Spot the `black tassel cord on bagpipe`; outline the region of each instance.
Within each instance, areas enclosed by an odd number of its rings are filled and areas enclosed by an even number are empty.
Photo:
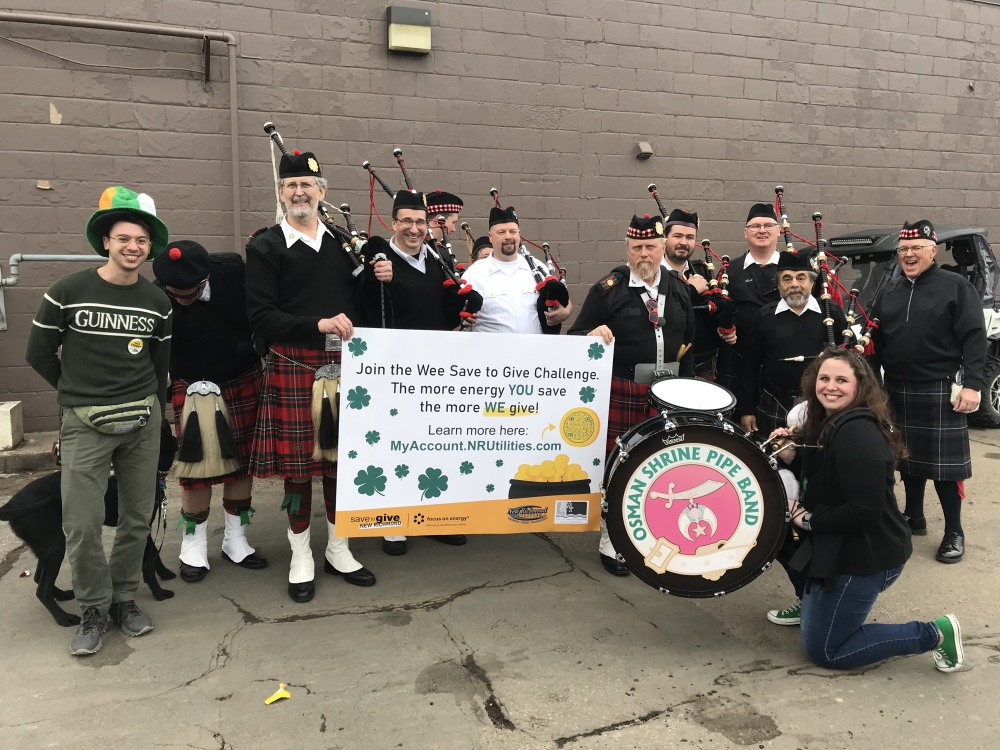
[[[735,332],[735,305],[729,300],[728,283],[728,256],[717,257],[711,250],[710,240],[704,239],[695,246],[703,248],[705,255],[705,264],[708,275],[707,282],[708,288],[700,294],[705,304],[696,306],[694,310],[705,310],[714,317],[717,328],[724,334]],[[656,184],[651,184],[646,188],[653,198],[664,222],[668,219],[669,214],[658,192]],[[718,258],[723,267],[716,279],[713,258]],[[689,269],[688,278],[692,275]]]
[[[453,264],[443,257],[430,231],[430,220],[428,220],[428,229],[424,242],[430,256],[440,267],[445,276],[444,287],[453,289],[464,301],[460,314],[463,328],[467,327],[473,316],[481,310],[483,302],[481,295],[475,293],[470,284],[462,279],[456,269],[457,263]],[[394,201],[396,194],[388,184],[380,177],[367,159],[361,166],[370,174],[370,201],[372,210],[377,214],[374,198],[374,185],[376,181]],[[402,152],[398,148],[393,151],[402,172],[408,190],[416,192],[412,178],[402,159]],[[390,230],[379,214],[379,219],[385,228]],[[448,251],[449,256],[453,262],[455,257]],[[442,227],[443,237],[445,232]]]
[[[558,334],[561,329],[561,324],[553,326],[548,324],[545,313],[569,305],[569,295],[565,281],[565,273],[555,262],[550,253],[548,243],[537,244],[522,236],[522,240],[542,249],[546,258],[546,269],[542,269],[523,245],[517,250],[528,263],[536,282],[535,290],[538,294],[536,308],[542,332],[548,334]],[[490,188],[490,194],[496,207],[502,209],[497,188]]]

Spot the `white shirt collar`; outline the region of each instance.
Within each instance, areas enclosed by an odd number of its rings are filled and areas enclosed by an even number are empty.
[[[815,297],[810,294],[808,297],[807,306],[800,312],[795,313],[800,316],[806,311],[809,310],[822,314],[819,304]],[[786,311],[790,311],[795,312],[787,303],[783,298],[778,303],[775,310],[775,315],[779,314]]]
[[[772,255],[763,265],[768,265],[777,264],[780,258],[780,253],[776,248]],[[746,269],[751,265],[757,263],[748,250],[745,257],[743,268]]]
[[[651,285],[646,285],[630,268],[630,276],[628,285],[631,287],[636,287],[643,288],[652,296],[658,296],[658,289],[664,268],[661,264],[658,270],[657,274]]]
[[[518,254],[515,260],[509,261],[499,261],[492,255],[487,258],[488,264],[487,270],[491,274],[498,272],[502,272],[511,275],[517,270],[521,269],[531,271],[527,261],[522,255]]]
[[[321,219],[318,223],[318,230],[315,238],[311,238],[291,226],[288,222],[287,217],[282,219],[280,226],[286,242],[286,246],[289,248],[297,241],[301,241],[313,249],[317,252],[320,250],[322,244],[324,232],[332,234]]]
[[[206,280],[204,289],[202,295],[199,297],[199,301],[209,302],[211,297],[211,293],[210,284],[208,280]]]

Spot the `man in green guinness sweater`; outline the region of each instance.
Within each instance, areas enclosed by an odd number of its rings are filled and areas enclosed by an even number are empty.
[[[99,652],[111,616],[126,636],[139,636],[153,629],[152,620],[137,607],[133,598],[140,582],[143,553],[153,506],[162,414],[166,390],[171,330],[171,305],[165,294],[138,273],[145,259],[161,253],[168,240],[168,229],[156,216],[152,199],[118,186],[105,190],[85,232],[95,252],[109,259],[105,265],[60,278],[47,290],[33,322],[26,353],[27,362],[58,391],[58,402],[63,409],[61,432],[63,526],[75,593],[82,610],[82,619],[71,645],[71,654],[84,655]],[[120,516],[109,564],[102,546],[102,525],[105,514],[104,498],[112,466],[118,479]]]

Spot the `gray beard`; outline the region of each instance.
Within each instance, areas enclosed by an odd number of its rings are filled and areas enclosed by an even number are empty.
[[[790,307],[799,308],[805,305],[808,300],[808,296],[806,294],[799,292],[789,294],[783,298]]]
[[[311,203],[293,203],[288,208],[288,213],[296,220],[300,222],[305,222],[309,221],[315,216],[318,211],[318,201],[315,205]]]
[[[652,262],[638,262],[634,265],[631,263],[628,264],[630,268],[635,274],[639,278],[644,280],[648,277],[654,277],[656,270]]]

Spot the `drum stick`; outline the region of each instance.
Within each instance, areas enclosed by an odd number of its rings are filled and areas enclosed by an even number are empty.
[[[692,346],[692,343],[685,343],[687,344],[682,344],[678,351],[676,361],[679,362]]]

